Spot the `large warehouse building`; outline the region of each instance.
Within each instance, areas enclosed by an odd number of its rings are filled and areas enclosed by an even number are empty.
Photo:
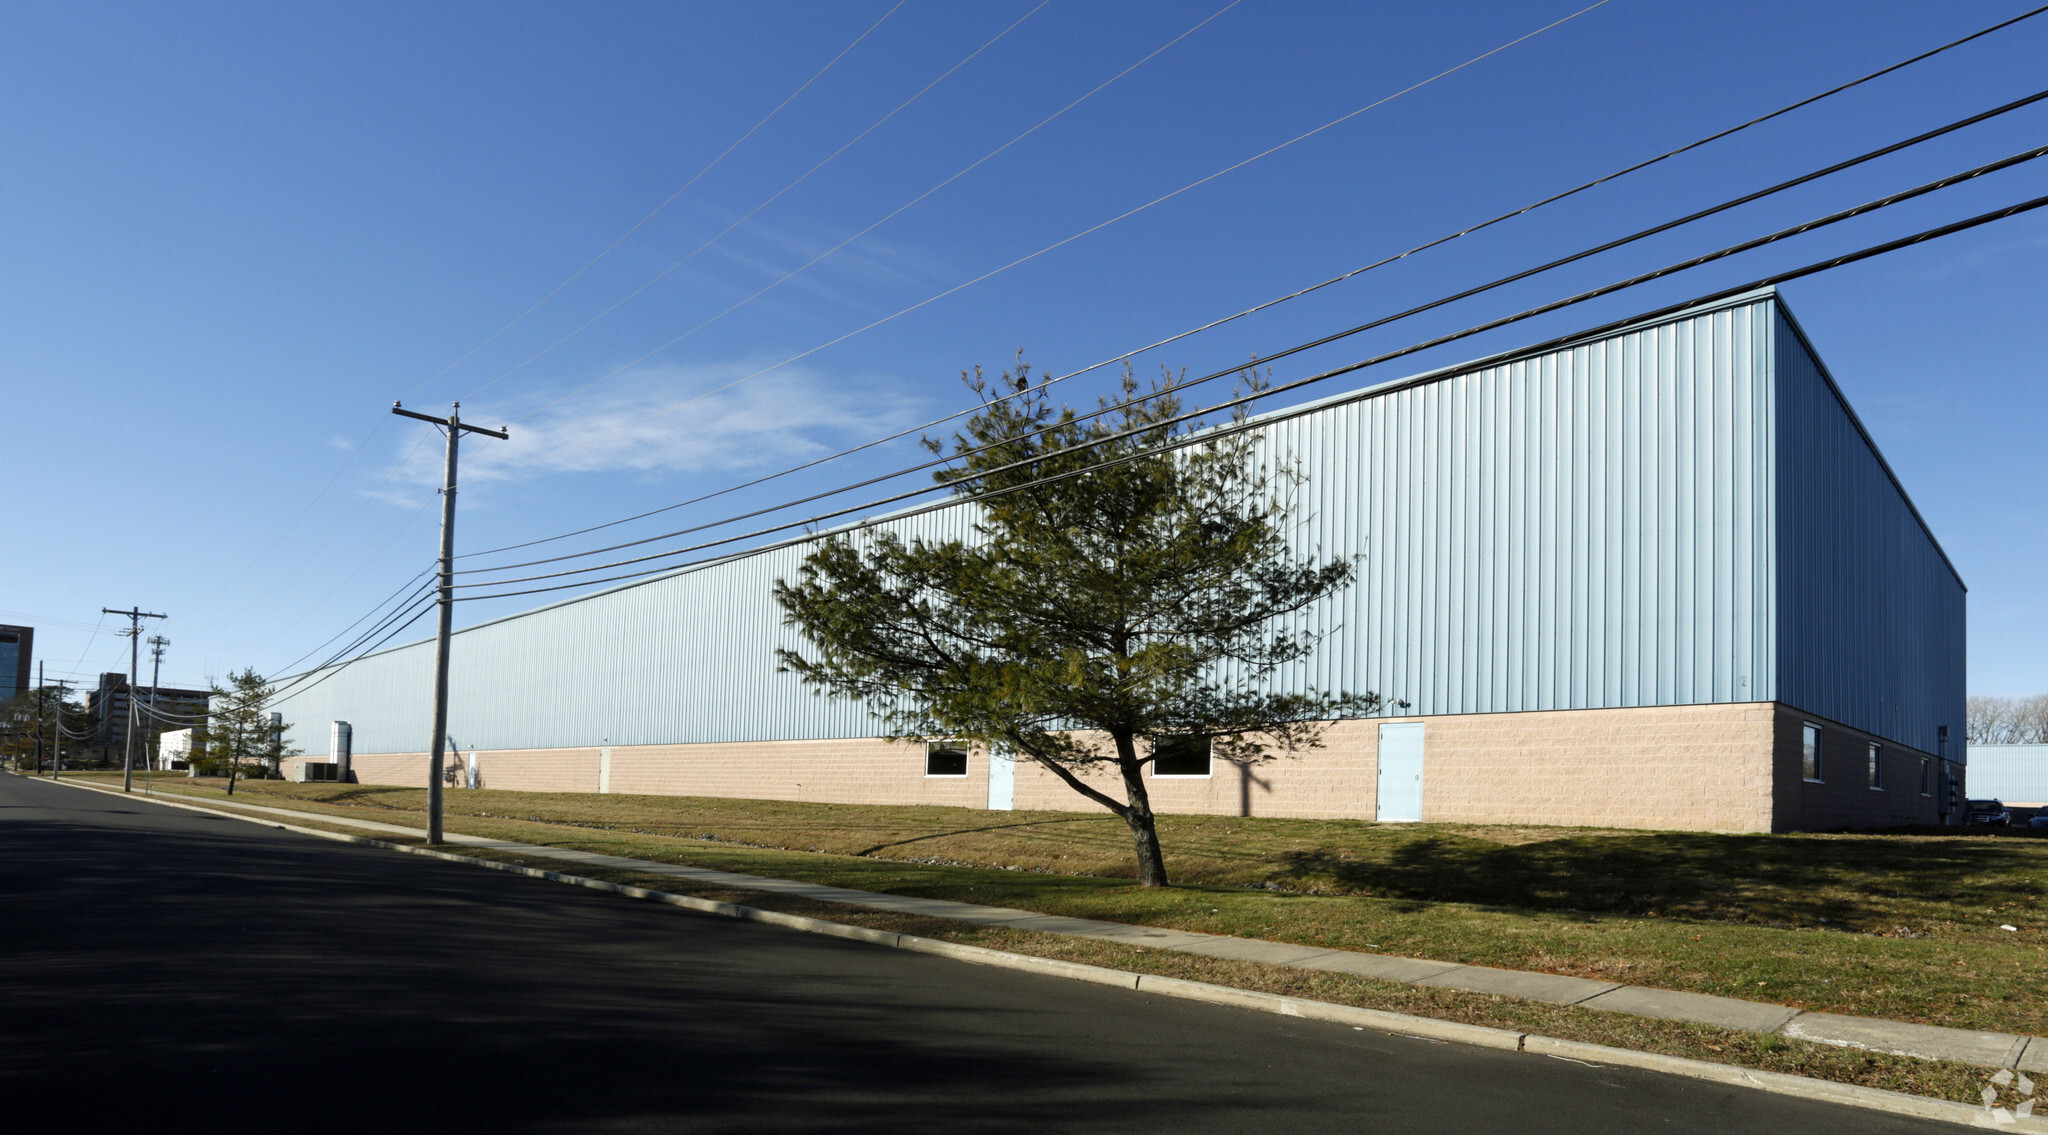
[[[1334,723],[1321,750],[1252,767],[1194,762],[1150,785],[1159,811],[1753,831],[1945,823],[1962,775],[1965,587],[1777,294],[1765,290],[1602,335],[1393,381],[1268,416],[1257,435],[1265,453],[1293,457],[1308,476],[1299,548],[1321,557],[1362,554],[1356,581],[1312,614],[1332,630],[1316,653],[1278,681],[1382,694],[1409,704],[1387,717]],[[454,637],[450,727],[466,779],[493,788],[1069,809],[1092,807],[1046,771],[989,754],[884,742],[863,707],[816,696],[775,666],[774,647],[796,644],[769,587],[797,570],[803,547],[731,559],[470,627]],[[332,721],[352,724],[354,775],[364,783],[424,783],[434,646],[427,641],[370,655],[280,704],[309,760],[326,760]],[[967,531],[965,505],[896,522],[926,535]]]

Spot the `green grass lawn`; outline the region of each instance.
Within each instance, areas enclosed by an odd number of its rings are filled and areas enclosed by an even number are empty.
[[[445,813],[452,831],[867,889],[1290,942],[1560,973],[1958,1027],[2048,1035],[2048,840],[2020,832],[1824,835],[1733,835],[1559,828],[1165,816],[1160,829],[1177,886],[1159,891],[1134,887],[1126,829],[1110,815],[609,795],[450,790]],[[368,819],[418,824],[424,789],[246,781],[237,797]],[[154,790],[219,795],[216,781],[161,779]]]

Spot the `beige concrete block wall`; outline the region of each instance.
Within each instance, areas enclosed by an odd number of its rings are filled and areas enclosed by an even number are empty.
[[[1935,759],[1928,754],[1786,706],[1777,706],[1775,714],[1775,762],[1777,786],[1774,814],[1775,829],[1783,831],[1881,827],[1941,823],[1936,795],[1920,793],[1921,761]],[[1803,729],[1808,722],[1821,725],[1822,777],[1818,783],[1803,778]],[[1868,745],[1879,744],[1883,787],[1874,790],[1868,783]]]
[[[966,777],[926,777],[924,747],[871,739],[823,741],[783,741],[655,746],[611,746],[610,792],[847,803],[928,804],[981,808],[987,806],[988,766],[985,752],[972,752]],[[599,792],[603,748],[546,750],[461,750],[461,760],[477,753],[481,788],[516,791]],[[429,757],[425,754],[356,754],[351,763],[358,783],[423,787]]]
[[[1805,830],[1936,822],[1935,799],[1918,793],[1920,752],[1886,743],[1883,791],[1866,787],[1866,734],[1824,721],[1824,782],[1807,784],[1799,776],[1800,725],[1811,718],[1775,702],[1411,718],[1424,724],[1424,821],[1728,831]],[[923,747],[864,739],[611,747],[611,792],[867,804],[922,804],[985,808],[989,766],[986,752],[974,751],[965,778],[926,777]],[[1333,722],[1320,749],[1244,768],[1219,761],[1208,778],[1147,777],[1148,790],[1160,813],[1375,819],[1378,720]],[[479,751],[484,788],[595,792],[599,787],[600,749]],[[1018,761],[1013,799],[1018,809],[1090,812],[1099,808],[1045,769]],[[357,754],[352,765],[364,784],[422,785],[428,759],[422,754]],[[1086,779],[1121,799],[1121,785],[1114,773],[1097,772]]]
[[[1209,777],[1146,777],[1147,792],[1156,813],[1242,815],[1307,818],[1374,818],[1377,786],[1377,722],[1368,721],[1332,722],[1323,734],[1323,747],[1294,756],[1281,755],[1268,762],[1243,766],[1216,761]],[[1053,773],[1032,762],[1019,761],[1015,777],[1015,808],[1031,810],[1099,810],[1101,806],[1082,796]],[[1117,799],[1124,798],[1121,776],[1105,768],[1081,779]]]
[[[924,746],[872,739],[727,743],[613,748],[609,789],[615,793],[711,796],[864,804],[928,804],[981,808],[987,804],[988,766],[986,752],[972,751],[966,777],[926,777]]]
[[[1424,819],[1448,822],[1492,822],[1720,831],[1768,831],[1772,821],[1772,703],[1739,704],[1425,717]]]

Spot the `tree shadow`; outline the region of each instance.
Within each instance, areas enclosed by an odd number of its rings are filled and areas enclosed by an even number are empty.
[[[2041,894],[2048,881],[2048,860],[2031,841],[1960,838],[1950,830],[1937,839],[1817,839],[1689,833],[1569,836],[1513,846],[1443,832],[1404,841],[1382,857],[1353,858],[1329,849],[1282,852],[1282,876],[1297,886],[1429,903],[1456,902],[1525,909],[1707,918],[1773,924],[1828,923],[1850,929],[1891,930],[1901,918],[1924,918],[1946,905],[1983,909]]]

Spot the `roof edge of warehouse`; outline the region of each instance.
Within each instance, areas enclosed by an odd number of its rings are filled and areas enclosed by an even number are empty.
[[[1814,362],[1824,382],[1957,582],[1967,592],[1966,584],[1871,435],[1857,416],[1811,341],[1791,313],[1775,285],[1726,290],[1534,343],[1252,416],[1248,423],[1279,421],[1518,361],[1530,357],[1679,321],[1769,298]],[[660,582],[766,553],[774,548],[746,549],[640,580],[629,581],[458,628],[455,635]],[[279,678],[292,678],[433,642],[431,637],[384,648],[342,663],[333,663]],[[919,505],[866,518],[815,534],[819,537],[929,508]]]

